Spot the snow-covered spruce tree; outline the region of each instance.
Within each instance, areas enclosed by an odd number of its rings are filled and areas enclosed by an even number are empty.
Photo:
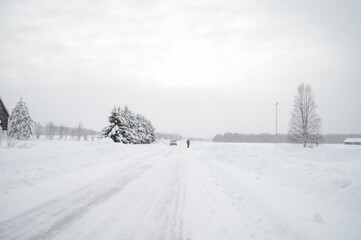
[[[138,143],[137,140],[137,134],[135,130],[135,118],[133,112],[126,106],[121,109],[120,113],[120,117],[121,123],[119,126],[120,132],[123,137],[122,142],[126,144],[134,144]]]
[[[142,134],[142,143],[150,143],[155,141],[156,140],[155,131],[154,127],[152,126],[151,122],[142,116],[140,118],[140,131]]]
[[[294,105],[293,110],[291,114],[291,119],[289,125],[289,131],[288,136],[289,140],[295,143],[301,143],[305,147],[310,147],[319,142],[321,137],[320,132],[321,125],[321,121],[320,117],[316,114],[315,110],[317,106],[315,102],[313,93],[310,85],[303,83],[299,85],[297,93],[294,99]]]
[[[104,128],[102,132],[102,136],[112,138],[114,142],[121,142],[122,138],[120,134],[119,128],[120,122],[120,107],[114,107],[112,111],[111,110],[111,114],[108,118],[110,125]]]
[[[121,109],[119,107],[115,107],[112,111],[109,117],[109,121],[110,125],[104,128],[102,132],[102,136],[112,138],[116,142],[121,142],[125,144],[142,144],[154,142],[155,138],[154,129],[149,120],[147,120],[142,116],[138,114],[135,114],[126,106]]]
[[[136,120],[135,124],[136,126],[136,131],[138,134],[138,141],[143,144],[151,143],[151,141],[149,141],[150,137],[152,137],[148,134],[147,127],[147,123],[145,117],[139,114],[137,114],[135,118]]]
[[[147,132],[148,137],[149,135],[148,143],[152,143],[152,142],[156,141],[157,138],[155,133],[155,129],[150,121],[148,119]]]
[[[22,100],[22,97],[20,100],[12,111],[8,121],[9,128],[8,131],[8,135],[10,138],[23,139],[29,139],[33,134],[33,128],[34,124],[29,114],[28,109],[26,105]]]

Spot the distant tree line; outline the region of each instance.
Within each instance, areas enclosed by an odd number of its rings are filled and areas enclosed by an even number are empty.
[[[172,134],[166,133],[156,133],[156,135],[157,139],[161,139],[172,140],[172,139],[177,140],[183,139],[183,136],[179,134],[171,133]]]
[[[361,138],[361,134],[326,134],[321,136],[321,142],[323,143],[327,143],[331,144],[336,143],[343,143],[343,141],[347,138]]]
[[[223,134],[220,134],[216,135],[213,139],[214,142],[238,142],[259,143],[275,143],[276,139],[276,135],[274,134],[266,134],[268,133],[260,134],[252,134],[232,133],[228,132]],[[287,137],[289,135],[283,134],[277,134],[277,142],[290,142]]]
[[[39,123],[35,123],[34,125],[33,132],[34,136],[39,140],[40,136],[44,136],[49,139],[52,140],[56,139],[61,140],[67,140],[69,137],[74,139],[75,137],[79,142],[81,138],[86,141],[89,139],[94,140],[95,136],[100,135],[97,131],[85,128],[84,128],[82,123],[80,122],[75,126],[77,127],[69,127],[62,125],[64,124],[56,125],[55,125],[53,121],[49,121],[45,126],[43,126]]]
[[[213,139],[214,142],[233,142],[256,143],[276,143],[276,139],[278,143],[293,143],[288,134],[277,134],[277,140],[275,134],[250,134],[234,133],[230,133],[228,132],[224,134],[220,134],[216,135]],[[331,144],[343,143],[346,138],[361,138],[361,134],[325,134],[320,136],[320,143]]]

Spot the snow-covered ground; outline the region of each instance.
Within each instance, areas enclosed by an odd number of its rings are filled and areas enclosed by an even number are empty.
[[[192,142],[189,150],[182,142],[175,148],[163,142],[149,145],[129,145],[115,144],[104,141],[85,142],[63,141],[35,141],[23,148],[0,148],[0,239],[182,239],[186,240],[255,239],[337,239],[361,240],[361,146],[326,145],[311,149],[305,149],[298,145],[280,144],[232,144]]]

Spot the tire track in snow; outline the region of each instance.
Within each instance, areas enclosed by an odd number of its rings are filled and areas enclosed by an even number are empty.
[[[165,229],[164,233],[161,238],[159,236],[155,236],[151,239],[168,239],[181,240],[183,239],[183,216],[185,205],[185,194],[184,177],[185,171],[186,159],[177,158],[177,164],[174,164],[173,167],[170,181],[172,186],[169,193],[168,197],[165,202],[165,206],[167,207],[169,212],[165,211],[161,211],[163,219],[163,225],[160,229]]]
[[[143,185],[147,182],[147,189],[139,187],[143,193],[141,198],[145,199],[134,206],[135,211],[129,217],[130,225],[124,227],[130,231],[120,232],[115,239],[141,240],[159,240],[164,239],[179,240],[184,239],[183,234],[184,229],[183,225],[183,217],[185,201],[185,193],[184,176],[186,165],[185,159],[176,155],[179,151],[168,156],[163,156],[158,165],[150,170],[138,184]]]
[[[89,210],[107,200],[119,192],[136,179],[142,175],[145,171],[154,165],[148,164],[139,164],[138,162],[121,171],[80,189],[64,196],[57,198],[19,215],[9,220],[0,223],[0,239],[12,240],[19,239],[49,239],[86,214]]]

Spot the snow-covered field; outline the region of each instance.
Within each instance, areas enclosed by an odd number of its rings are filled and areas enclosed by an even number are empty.
[[[0,148],[0,239],[165,239],[203,240],[238,239],[326,239],[361,240],[361,146],[326,145],[311,149],[304,149],[300,145],[278,144],[232,144],[193,142],[188,150],[183,143],[173,148],[162,142],[149,145],[130,145],[115,144],[104,141],[97,142],[35,141],[25,148]]]

